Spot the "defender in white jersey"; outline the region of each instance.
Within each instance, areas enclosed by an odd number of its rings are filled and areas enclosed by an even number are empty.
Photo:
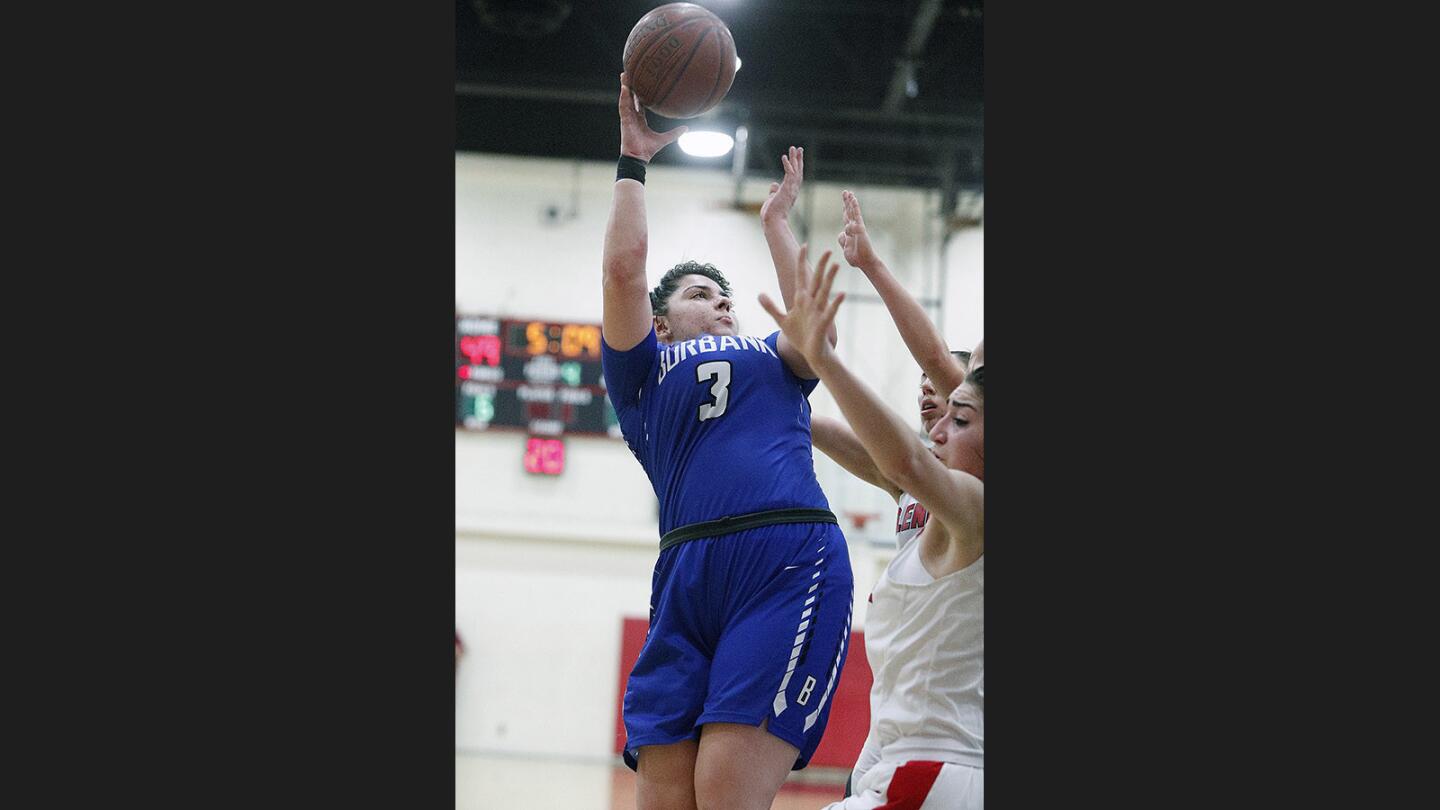
[[[875,588],[866,629],[866,648],[875,677],[871,692],[871,728],[861,759],[852,775],[853,794],[826,810],[864,810],[900,806],[930,810],[983,809],[983,555],[984,549],[983,344],[976,347],[966,379],[949,394],[946,414],[931,428],[929,449],[843,364],[824,337],[845,295],[829,296],[837,265],[828,265],[829,253],[824,253],[812,277],[805,266],[805,248],[797,259],[795,300],[786,314],[762,294],[760,301],[832,393],[860,442],[882,473],[930,507],[930,518],[918,536],[898,553]]]

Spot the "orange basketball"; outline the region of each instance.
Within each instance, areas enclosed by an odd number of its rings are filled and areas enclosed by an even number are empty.
[[[736,48],[729,28],[713,13],[694,3],[670,3],[651,10],[638,21],[627,38],[623,58],[627,82],[642,105],[662,116],[679,119],[695,117],[713,108],[724,98],[731,86],[736,70]]]

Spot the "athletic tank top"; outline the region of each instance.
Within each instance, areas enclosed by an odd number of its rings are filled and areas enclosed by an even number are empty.
[[[906,584],[898,579],[915,579],[920,543],[911,542],[901,548],[875,586],[865,622],[865,649],[874,678],[870,695],[871,737],[879,742],[882,760],[933,759],[983,768],[984,598],[984,556],[960,571],[919,584]]]
[[[778,355],[778,331],[765,338],[706,335],[676,344],[659,345],[653,328],[643,341],[628,351],[616,351],[602,340],[602,364],[607,387],[625,441],[645,470],[660,503],[660,535],[682,526],[757,512],[789,508],[830,508],[814,473],[808,397],[819,381],[802,379],[793,374]]]

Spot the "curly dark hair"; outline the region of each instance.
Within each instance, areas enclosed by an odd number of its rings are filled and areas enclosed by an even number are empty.
[[[679,287],[679,279],[686,275],[697,274],[705,276],[716,282],[724,295],[730,296],[732,292],[728,282],[718,269],[709,263],[702,264],[692,260],[677,264],[664,274],[660,282],[649,294],[654,316],[666,315],[668,311],[668,299]]]

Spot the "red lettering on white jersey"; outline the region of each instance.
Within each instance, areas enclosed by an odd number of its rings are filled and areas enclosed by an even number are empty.
[[[909,529],[922,527],[928,522],[928,512],[920,503],[911,503],[902,510],[897,510],[897,522],[895,531],[898,533]]]

